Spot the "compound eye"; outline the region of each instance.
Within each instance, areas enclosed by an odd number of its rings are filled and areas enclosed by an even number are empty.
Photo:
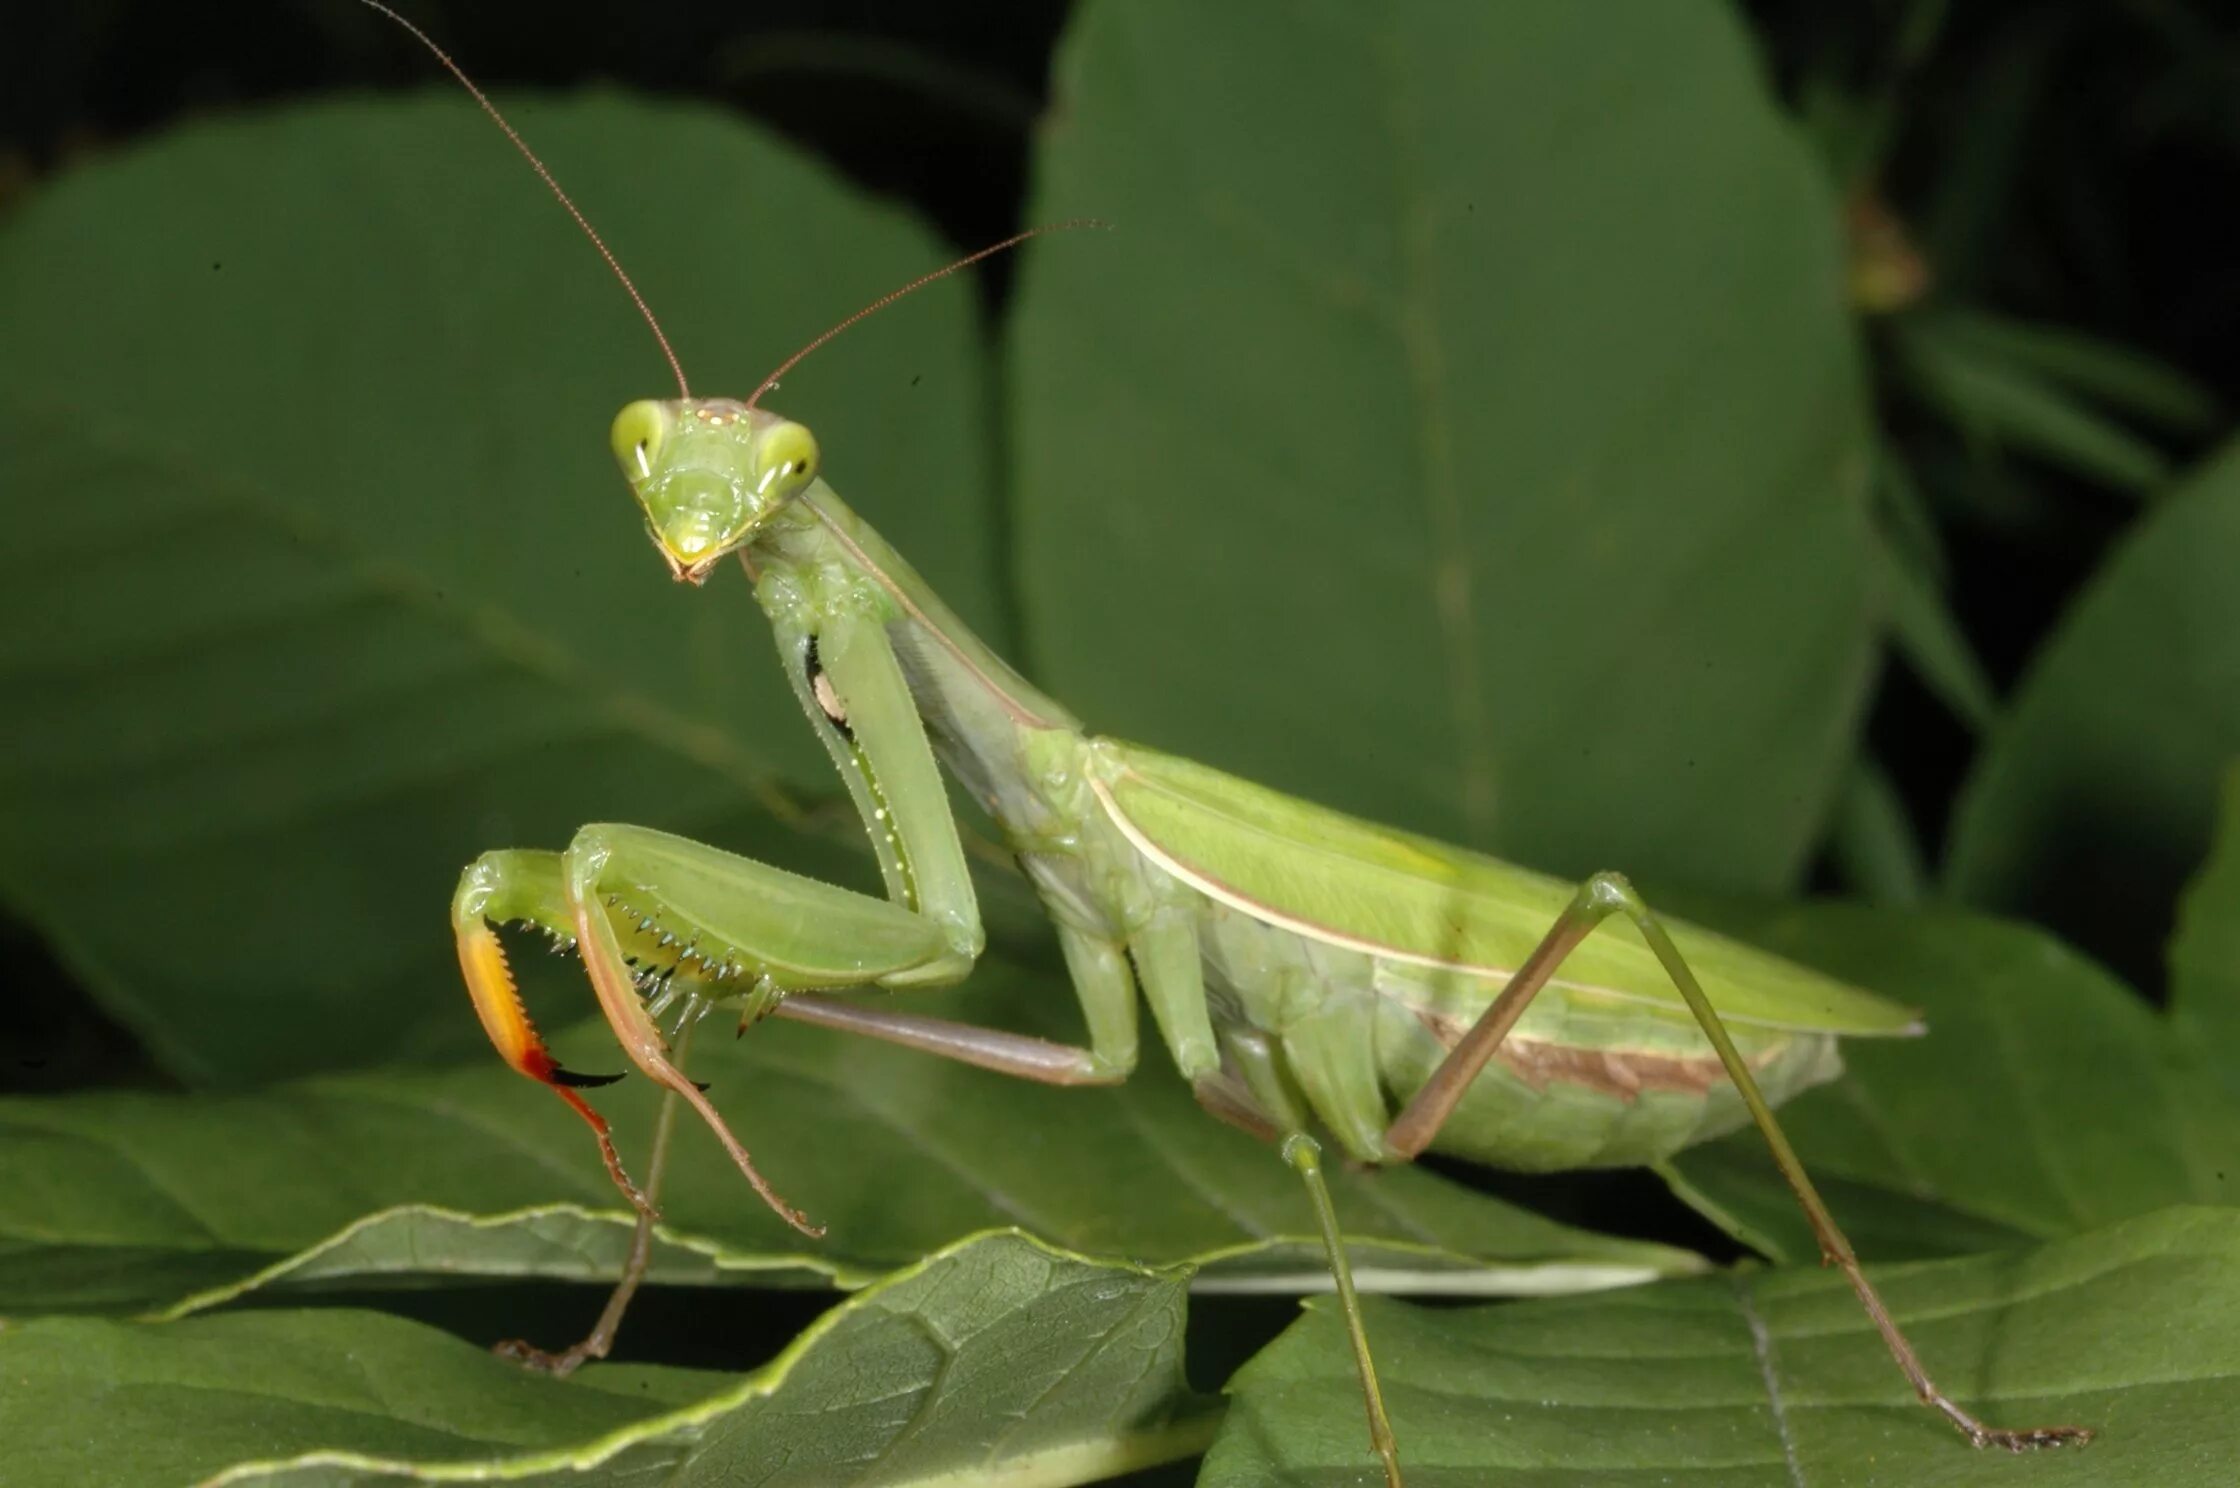
[[[789,493],[803,487],[817,473],[819,453],[815,437],[800,424],[786,423],[774,427],[764,436],[761,449],[762,485],[765,489],[775,487]]]
[[[670,422],[668,412],[658,401],[640,400],[625,407],[617,416],[611,428],[612,450],[627,478],[635,482],[649,478]]]

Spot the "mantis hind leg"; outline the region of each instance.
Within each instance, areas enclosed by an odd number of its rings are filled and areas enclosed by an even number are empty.
[[[1839,1267],[1920,1400],[1945,1415],[1976,1447],[1997,1446],[2013,1451],[2090,1441],[2091,1429],[2063,1426],[2014,1430],[1988,1427],[1936,1387],[1864,1272],[1851,1246],[1815,1188],[1693,972],[1647,904],[1622,876],[1605,872],[1589,879],[1504,988],[1388,1129],[1385,1143],[1390,1161],[1409,1161],[1426,1149],[1528,1005],[1570,953],[1594,928],[1613,915],[1623,915],[1639,930],[1710,1041],[1816,1235],[1825,1264]]]

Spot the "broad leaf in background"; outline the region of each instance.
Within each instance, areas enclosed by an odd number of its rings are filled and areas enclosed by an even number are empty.
[[[2190,1033],[2154,1011],[2103,969],[2038,930],[1954,911],[1918,913],[1818,904],[1724,925],[1769,949],[1922,1009],[1929,1031],[1921,1040],[1847,1042],[1844,1077],[1783,1107],[1779,1118],[1860,1254],[1880,1260],[1947,1255],[2064,1237],[2183,1202],[2240,1204],[2240,1097],[2226,1092],[2190,1049]],[[1759,1138],[1750,1131],[1681,1154],[1668,1167],[1681,1195],[1757,1247],[1792,1262],[1810,1262],[1818,1250]],[[2228,1044],[2212,1056],[2227,1067],[2240,1067],[2240,1050]]]
[[[1717,6],[1527,4],[1397,7],[1163,2],[1083,5],[1057,63],[1059,102],[1040,140],[1032,218],[1109,217],[1114,235],[1034,245],[1010,333],[1017,560],[1035,674],[1093,723],[1357,812],[1566,872],[1609,868],[1742,890],[1788,887],[1822,827],[1850,752],[1872,652],[1864,389],[1845,305],[1838,209],[1808,149],[1770,101],[1741,25]]]
[[[253,1095],[170,1097],[113,1091],[0,1102],[0,1312],[147,1308],[224,1300],[270,1266],[264,1285],[422,1284],[439,1275],[532,1275],[612,1282],[627,1234],[627,1217],[580,1122],[493,1058],[440,1071],[373,1071],[317,1078]],[[1311,1289],[1327,1281],[1303,1187],[1272,1149],[1208,1117],[1168,1066],[1147,1067],[1120,1090],[1059,1091],[783,1020],[760,1024],[735,1043],[712,1016],[691,1064],[779,1189],[830,1229],[824,1242],[804,1241],[762,1206],[697,1121],[681,1121],[664,1201],[667,1239],[654,1273],[665,1282],[857,1283],[980,1228],[1015,1224],[1076,1249],[1144,1261],[1205,1263],[1220,1281]],[[1580,1232],[1423,1171],[1333,1174],[1341,1215],[1372,1288],[1489,1293],[1617,1286],[1701,1267],[1690,1252]],[[913,1003],[960,1016],[1033,1028],[1032,999],[1049,1000],[1053,983],[993,964],[966,991]],[[634,1079],[597,1094],[634,1159],[650,1138],[654,1100],[649,1082]],[[555,1041],[571,1067],[598,1070],[621,1061],[605,1024],[589,1024]]]
[[[7,1441],[10,1488],[168,1488],[181,1483],[337,1485],[444,1477],[597,1485],[634,1483],[808,1485],[1089,1482],[1202,1450],[1218,1408],[1188,1391],[1181,1371],[1186,1274],[1091,1262],[1013,1235],[991,1235],[934,1256],[839,1305],[752,1376],[594,1363],[566,1381],[537,1375],[422,1325],[359,1311],[265,1311],[160,1325],[53,1319],[0,1332],[0,1440]]]
[[[9,493],[9,537],[0,562],[0,894],[173,1072],[193,1081],[232,1081],[467,1045],[443,918],[459,867],[487,846],[559,845],[585,820],[639,820],[790,860],[788,787],[838,794],[777,672],[766,629],[735,572],[696,592],[670,583],[607,451],[606,427],[625,400],[670,392],[668,373],[629,301],[543,187],[466,100],[329,106],[189,130],[67,178],[24,207],[0,240],[0,487]],[[699,110],[598,98],[514,114],[663,313],[697,391],[743,393],[814,331],[943,255],[914,223],[740,126]],[[996,614],[981,357],[966,289],[950,284],[918,297],[789,380],[783,406],[821,431],[829,474],[975,623]],[[648,162],[691,160],[691,185]],[[845,813],[828,829],[861,840]]]
[[[2101,1434],[2088,1446],[2016,1457],[1974,1449],[1938,1415],[1918,1404],[1840,1275],[1804,1268],[1666,1284],[1602,1297],[1437,1311],[1374,1300],[1368,1322],[1410,1482],[1467,1483],[1476,1488],[1609,1488],[1653,1482],[1734,1488],[1944,1488],[2027,1484],[2029,1488],[2228,1488],[2240,1398],[2240,1213],[2181,1208],[2021,1253],[1876,1269],[1875,1279],[1939,1385],[1997,1425],[2088,1424]],[[1253,1488],[1375,1480],[1349,1354],[1333,1310],[1319,1305],[1231,1381],[1232,1406],[1200,1481],[1204,1488]]]
[[[2223,1079],[2236,1098],[2240,1098],[2240,763],[2225,772],[2214,853],[2182,901],[2177,935],[2170,949],[2171,1018],[2186,1034],[2185,1045]]]
[[[1946,878],[1951,891],[1971,903],[2033,918],[2136,976],[2157,964],[2179,889],[2206,853],[2220,774],[2240,752],[2240,461],[2240,445],[2228,445],[2207,467],[2154,507],[2086,589],[2034,661],[1977,763],[1955,818]]]

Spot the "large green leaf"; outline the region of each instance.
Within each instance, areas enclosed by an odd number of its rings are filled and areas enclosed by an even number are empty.
[[[0,1427],[11,1488],[209,1484],[337,1485],[426,1479],[604,1484],[922,1485],[1082,1483],[1201,1450],[1215,1418],[1181,1378],[1185,1274],[1091,1262],[1012,1235],[993,1235],[932,1257],[837,1306],[766,1368],[749,1376],[594,1364],[566,1381],[539,1376],[421,1325],[362,1311],[258,1312],[159,1325],[58,1318],[0,1331]]]
[[[1732,928],[1781,953],[1921,1008],[1929,1031],[1922,1040],[1847,1043],[1843,1078],[1784,1107],[1779,1117],[1860,1253],[1879,1260],[1946,1255],[2066,1236],[2184,1202],[2240,1204],[2240,1098],[2221,1088],[2185,1030],[2157,1013],[2097,965],[2037,930],[1956,911],[1921,913],[1825,905],[1772,913]],[[1683,1154],[1670,1165],[1683,1195],[1769,1253],[1803,1263],[1818,1250],[1757,1134],[1744,1131]],[[2228,1043],[2207,1056],[2226,1069],[2240,1068],[2240,1051]]]
[[[1022,601],[1036,672],[1098,725],[1369,815],[1572,873],[1608,867],[1756,890],[1789,884],[1820,828],[1846,761],[1871,658],[1866,423],[1832,200],[1805,146],[1773,107],[1735,18],[1710,6],[1410,5],[1131,2],[1083,5],[1058,61],[1059,99],[1037,153],[1036,220],[1094,213],[1118,231],[1035,244],[1010,326],[1014,475]]]
[[[606,424],[627,398],[664,394],[667,373],[626,297],[535,178],[463,99],[329,106],[191,129],[69,177],[22,209],[0,237],[0,486],[10,530],[0,565],[0,892],[174,1071],[196,1081],[264,1076],[449,1046],[473,1037],[439,927],[458,867],[482,847],[561,844],[582,820],[643,820],[787,858],[788,781],[827,791],[828,769],[796,717],[743,582],[728,572],[705,593],[669,584],[607,453]],[[515,112],[659,307],[700,390],[742,392],[818,328],[942,255],[922,230],[787,151],[706,111],[600,97]],[[995,614],[982,363],[967,293],[951,284],[917,298],[788,380],[786,408],[821,429],[830,472],[973,621]]]
[[[1976,1450],[1915,1399],[1841,1277],[1825,1271],[1793,1270],[1675,1283],[1600,1297],[1439,1312],[1373,1300],[1367,1319],[1411,1486],[1614,1488],[1651,1483],[1710,1488],[1958,1488],[1965,1486],[2223,1488],[2230,1483],[2240,1407],[2240,1212],[2173,1210],[2032,1251],[1876,1270],[1874,1278],[1939,1384],[1997,1425],[2085,1424],[2101,1433],[2092,1444],[2018,1458]],[[1200,1482],[1210,1488],[1374,1481],[1350,1355],[1332,1309],[1318,1306],[1231,1383],[1232,1407]]]
[[[0,1101],[0,1312],[132,1308],[223,1301],[246,1285],[412,1284],[445,1274],[613,1279],[629,1228],[587,1132],[548,1096],[488,1059],[456,1068],[330,1075],[255,1094],[173,1097],[114,1092]],[[822,1244],[795,1235],[760,1204],[695,1121],[680,1132],[664,1204],[668,1232],[653,1274],[670,1282],[860,1282],[977,1229],[1012,1223],[1087,1252],[1209,1265],[1215,1283],[1310,1290],[1326,1277],[1303,1187],[1271,1149],[1207,1117],[1168,1067],[1147,1068],[1120,1090],[1064,1092],[778,1020],[732,1042],[712,1018],[692,1064],[777,1185],[831,1231]],[[1701,1266],[1688,1252],[1579,1232],[1422,1171],[1335,1175],[1342,1218],[1372,1287],[1472,1292],[1541,1291],[1624,1284]],[[1033,1026],[1030,1000],[1053,986],[993,965],[970,991],[930,1004],[958,1014]],[[651,1085],[635,1078],[599,1095],[635,1155],[651,1130]],[[603,1024],[590,1024],[556,1041],[573,1067],[598,1070],[621,1061]]]
[[[2090,584],[2033,663],[1969,781],[1954,827],[1947,877],[1951,890],[1973,903],[2029,916],[2129,968],[2144,968],[2159,954],[2179,886],[2205,853],[2218,778],[2240,751],[2240,525],[2240,444],[2232,444],[2155,509]]]

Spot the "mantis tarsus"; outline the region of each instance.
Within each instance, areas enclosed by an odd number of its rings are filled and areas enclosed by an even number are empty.
[[[596,1133],[610,1176],[640,1216],[626,1272],[592,1334],[556,1355],[516,1346],[527,1361],[561,1372],[607,1352],[648,1257],[670,1119],[679,1101],[701,1116],[763,1199],[805,1234],[822,1233],[779,1197],[684,1066],[691,1026],[715,1005],[822,1024],[1053,1085],[1114,1084],[1136,1067],[1139,994],[1170,1057],[1210,1112],[1275,1141],[1312,1197],[1360,1373],[1373,1447],[1393,1485],[1401,1470],[1321,1169],[1324,1141],[1361,1163],[1406,1162],[1429,1150],[1522,1170],[1641,1164],[1753,1120],[1832,1264],[1842,1270],[1914,1390],[1976,1445],[2016,1450],[2090,1440],[2083,1427],[1987,1427],[1933,1386],[1784,1137],[1771,1106],[1838,1071],[1837,1038],[1914,1032],[1909,1011],[1693,927],[1661,921],[1621,876],[1603,873],[1575,888],[1492,859],[1352,819],[1145,747],[1094,735],[979,642],[893,549],[826,485],[810,431],[758,405],[779,374],[867,310],[810,344],[745,400],[698,398],[629,277],[535,156],[446,54],[379,0],[362,1],[412,31],[479,100],[560,198],[639,306],[678,379],[677,399],[631,403],[613,423],[613,450],[671,575],[697,586],[735,554],[771,624],[802,711],[832,757],[871,836],[887,897],[858,894],[646,827],[585,826],[564,851],[496,850],[465,870],[452,909],[460,963],[481,1022],[507,1063],[565,1100]],[[962,980],[982,950],[983,932],[943,764],[998,825],[1053,921],[1089,1035],[1081,1047],[830,998],[835,989],[932,987]],[[665,1089],[659,1134],[641,1191],[580,1087],[604,1083],[560,1068],[526,1017],[496,934],[505,923],[531,924],[579,951],[602,1010],[633,1065]],[[681,1012],[671,1039],[655,1021],[674,1004]],[[1638,934],[1592,936],[1612,916]]]

